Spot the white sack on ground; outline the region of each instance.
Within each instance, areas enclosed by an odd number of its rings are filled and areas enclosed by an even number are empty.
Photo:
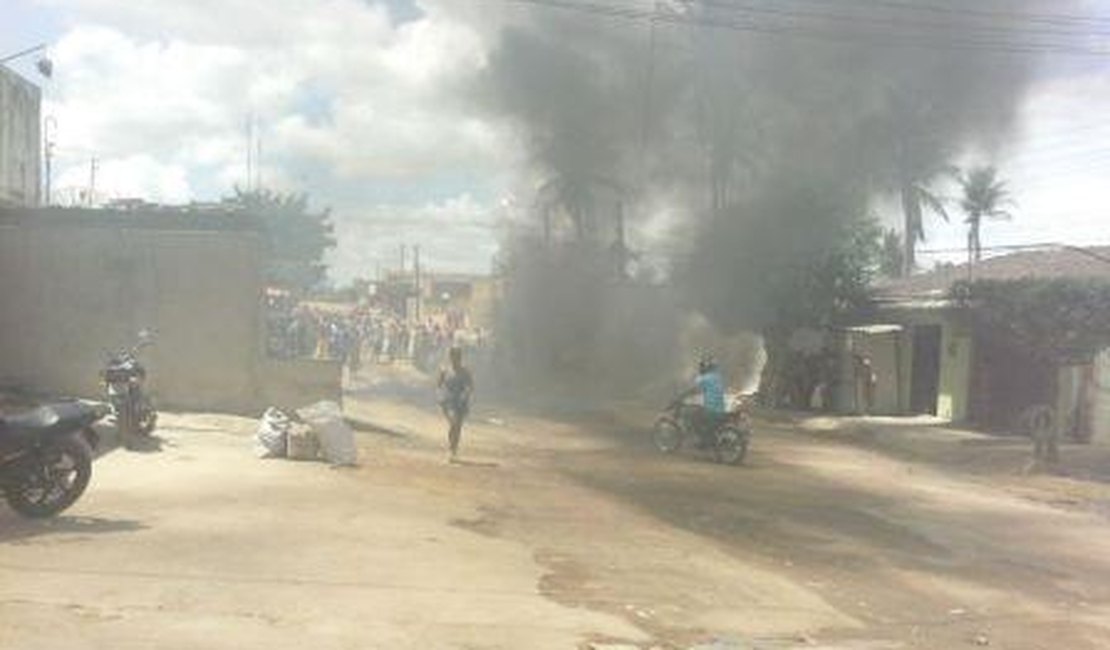
[[[319,445],[317,437],[309,425],[302,423],[293,423],[287,433],[287,457],[292,460],[314,461],[319,459]]]
[[[339,405],[331,401],[322,401],[296,411],[303,421],[309,425],[319,441],[323,455],[333,465],[353,465],[357,463],[357,449],[354,439],[354,432],[346,423]]]
[[[286,456],[287,437],[291,421],[288,416],[280,410],[274,407],[270,407],[265,411],[260,420],[255,438],[256,442],[255,448],[256,454],[259,458],[278,458]]]

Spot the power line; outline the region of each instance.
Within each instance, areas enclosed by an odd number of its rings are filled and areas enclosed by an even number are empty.
[[[938,39],[924,34],[902,35],[892,38],[885,34],[857,30],[853,33],[794,25],[771,25],[744,17],[726,19],[661,12],[589,1],[579,2],[568,0],[498,0],[503,3],[536,6],[639,22],[664,23],[679,26],[693,26],[772,35],[796,36],[850,44],[898,48],[915,48],[991,52],[1001,54],[1065,54],[1089,56],[1110,56],[1110,50],[1094,49],[1063,44],[1037,43],[1026,44],[1002,41],[986,41],[975,39]]]
[[[1092,26],[1086,29],[1066,29],[1055,27],[1038,27],[1006,26],[996,23],[988,25],[973,25],[950,20],[927,20],[888,16],[855,15],[834,11],[813,11],[777,8],[733,0],[700,0],[700,4],[729,11],[780,16],[791,18],[805,18],[857,24],[870,24],[884,26],[921,28],[932,30],[940,30],[956,27],[972,30],[981,34],[1026,37],[1061,37],[1110,36],[1109,26],[1103,26],[1101,31]]]
[[[1110,21],[1090,16],[1071,14],[1052,14],[990,10],[961,7],[940,6],[902,0],[837,0],[841,3],[853,4],[867,8],[882,7],[903,11],[939,15],[970,17],[993,20],[1010,20],[1061,26],[1088,25],[1110,26]],[[828,0],[782,0],[812,4],[828,5]]]

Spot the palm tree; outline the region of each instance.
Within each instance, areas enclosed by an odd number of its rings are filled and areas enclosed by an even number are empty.
[[[947,222],[949,218],[942,198],[933,192],[928,186],[928,180],[919,180],[905,179],[901,185],[900,192],[904,218],[904,236],[903,275],[907,276],[911,274],[916,264],[915,250],[917,242],[925,240],[925,233],[923,225],[923,214],[925,208],[940,216]]]
[[[586,173],[584,174],[559,174],[545,182],[537,191],[537,207],[543,219],[544,235],[545,242],[549,243],[552,235],[552,218],[560,209],[569,217],[574,227],[576,240],[584,242],[594,232],[597,207],[597,203],[604,193],[618,198],[624,195],[624,189],[617,181],[598,175]]]
[[[887,106],[886,117],[878,120],[879,133],[886,133],[885,140],[892,146],[894,181],[900,195],[904,217],[903,240],[903,275],[909,276],[916,267],[916,244],[925,239],[924,214],[926,208],[948,222],[949,218],[942,198],[932,191],[931,186],[935,179],[955,174],[956,170],[946,162],[943,152],[933,139],[931,126],[938,120],[937,102],[931,99],[917,97],[903,89],[889,87],[886,98]]]
[[[1002,208],[1013,203],[1005,183],[997,178],[997,169],[992,166],[979,166],[957,176],[963,192],[960,204],[967,217],[964,222],[968,224],[968,249],[969,261],[979,261],[981,257],[981,245],[980,232],[982,219],[1011,219],[1013,215]]]

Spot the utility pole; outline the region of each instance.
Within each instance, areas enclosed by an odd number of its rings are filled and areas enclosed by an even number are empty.
[[[44,191],[43,204],[47,206],[52,205],[52,162],[54,146],[52,132],[56,130],[57,120],[52,116],[46,116],[43,121],[44,165]]]
[[[45,144],[44,158],[45,162],[45,182],[43,202],[45,206],[49,206],[53,203],[51,199],[52,193],[52,155],[54,144],[53,142],[47,141]]]
[[[253,136],[254,119],[253,113],[248,116],[245,125],[246,151],[246,182],[244,190],[249,193],[252,192],[253,178],[253,169],[252,158],[254,137]]]
[[[99,163],[97,157],[93,156],[90,162],[90,177],[87,198],[88,207],[93,207],[94,199],[96,188],[96,179]]]
[[[262,184],[262,138],[261,131],[256,120],[255,125],[255,144],[256,148],[255,163],[255,173],[256,177],[255,182],[255,191],[257,192],[261,190]]]
[[[421,319],[421,309],[422,297],[421,278],[420,255],[420,249],[419,245],[414,245],[414,271],[415,301],[415,317],[418,324]]]
[[[651,117],[654,92],[655,62],[657,46],[657,30],[658,20],[663,10],[661,2],[657,0],[654,4],[651,18],[649,22],[649,35],[644,88],[643,109],[641,117],[640,150],[640,158],[643,165],[642,172],[645,184],[647,175],[646,152]]]

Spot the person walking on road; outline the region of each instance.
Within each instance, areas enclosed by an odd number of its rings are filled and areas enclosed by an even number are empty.
[[[469,370],[462,364],[462,348],[455,346],[449,350],[449,367],[441,371],[437,385],[439,393],[439,403],[449,423],[448,435],[449,461],[456,462],[458,455],[458,449],[464,420],[469,411],[469,404],[473,386],[473,378]]]

